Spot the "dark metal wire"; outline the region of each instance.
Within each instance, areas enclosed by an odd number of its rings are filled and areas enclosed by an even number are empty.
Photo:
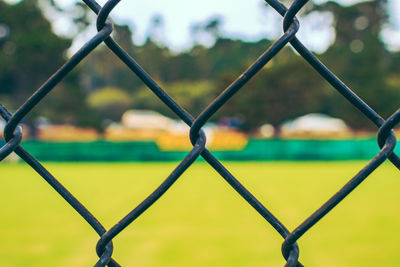
[[[203,157],[239,195],[249,203],[283,238],[282,253],[286,261],[286,266],[303,266],[299,261],[299,248],[296,241],[345,198],[377,168],[388,159],[400,170],[400,159],[393,151],[396,144],[396,137],[392,129],[400,122],[400,108],[392,116],[385,120],[361,99],[313,55],[296,37],[300,25],[295,16],[309,0],[295,0],[288,9],[277,0],[264,0],[283,17],[283,35],[268,48],[257,60],[234,81],[211,103],[195,118],[172,99],[143,69],[139,64],[114,41],[111,35],[113,28],[112,23],[107,19],[110,13],[121,0],[108,0],[103,7],[93,0],[82,0],[97,16],[97,25],[98,33],[91,39],[44,83],[13,115],[0,103],[0,115],[7,122],[4,131],[5,143],[0,149],[0,162],[13,151],[28,164],[79,213],[100,237],[96,249],[99,259],[95,266],[121,266],[112,258],[113,248],[112,240],[160,198],[179,178],[198,157]],[[333,196],[294,230],[291,232],[254,196],[205,148],[206,138],[202,128],[209,119],[274,57],[289,43],[316,71],[353,105],[379,128],[378,133],[378,144],[381,150],[374,158]],[[190,138],[193,148],[157,189],[109,230],[105,229],[99,221],[44,167],[20,145],[22,138],[22,132],[19,123],[41,100],[61,82],[63,78],[102,42],[137,76],[141,79],[144,84],[185,123],[190,127]]]

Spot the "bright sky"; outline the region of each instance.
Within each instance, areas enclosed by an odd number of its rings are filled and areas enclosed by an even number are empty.
[[[149,22],[154,15],[161,15],[164,20],[165,35],[164,40],[173,50],[178,51],[189,48],[192,44],[190,36],[190,26],[196,23],[200,23],[217,16],[222,18],[222,33],[226,36],[248,40],[257,40],[265,37],[270,38],[275,38],[282,32],[281,19],[273,10],[264,7],[265,2],[261,0],[204,0],[200,1],[188,0],[156,0],[148,1],[122,0],[110,15],[116,22],[130,25],[134,32],[133,40],[139,44],[144,42],[149,26]],[[301,27],[298,36],[308,47],[317,52],[323,52],[334,38],[334,32],[331,26],[333,20],[331,16],[313,14],[306,19],[301,19]],[[386,42],[394,48],[400,48],[400,20],[397,16],[400,12],[400,2],[395,0],[389,0],[390,10],[394,11],[391,15],[392,29],[388,29],[382,32]],[[69,26],[70,18],[61,18],[55,15],[52,19],[56,32],[69,35],[70,30]],[[79,36],[75,45],[77,48],[94,33],[96,27],[92,27],[93,31]],[[62,6],[67,7],[73,5],[77,0],[55,0]],[[336,0],[343,4],[353,4],[363,0]],[[326,2],[326,0],[313,0],[317,3]],[[99,4],[104,4],[107,0],[99,0]]]

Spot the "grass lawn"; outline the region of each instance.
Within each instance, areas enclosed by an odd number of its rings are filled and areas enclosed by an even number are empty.
[[[213,169],[203,162],[194,164],[160,200],[117,237],[114,241],[114,257],[123,266],[284,266],[280,250],[283,240],[268,223],[245,202]],[[98,236],[74,210],[31,169],[24,164],[1,164],[0,171],[0,266],[92,266],[97,260],[95,249]],[[308,266],[340,267],[353,266],[400,266],[400,228],[400,173],[389,163],[385,163],[337,207],[299,240],[301,262]],[[364,166],[366,162],[247,162],[243,163],[225,163],[229,170],[271,211],[291,230],[318,208],[348,180]],[[109,229],[150,193],[178,163],[45,163],[46,167]]]

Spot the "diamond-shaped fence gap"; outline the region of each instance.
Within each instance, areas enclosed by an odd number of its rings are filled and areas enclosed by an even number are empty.
[[[354,164],[338,168],[338,164],[333,162],[318,162],[316,167],[311,170],[310,166],[316,163],[291,163],[296,167],[287,169],[287,162],[271,164],[266,163],[255,169],[249,164],[248,167],[240,165],[240,168],[233,163],[228,164],[229,168],[239,177],[246,177],[244,185],[256,195],[262,203],[265,203],[273,213],[286,222],[289,229],[293,229],[300,221],[304,220],[304,214],[308,214],[318,208],[322,202],[326,201],[328,196],[338,191],[353,173],[354,175]],[[288,194],[282,193],[282,180],[284,180],[286,192],[292,192]],[[268,180],[268,187],[260,187],[261,182]],[[318,188],[318,190],[310,192],[304,188]],[[362,163],[357,164],[362,167]],[[302,179],[297,179],[300,175]]]
[[[248,204],[237,194],[232,194],[232,189],[223,182],[212,168],[204,168],[205,162],[199,162],[190,167],[180,179],[159,201],[114,239],[114,244],[117,249],[121,247],[121,255],[125,254],[126,263],[132,262],[135,257],[140,256],[137,251],[142,251],[144,246],[152,244],[159,252],[167,256],[168,252],[175,254],[175,258],[170,260],[173,265],[185,264],[182,259],[187,259],[187,264],[195,264],[198,260],[206,264],[207,260],[203,259],[202,251],[212,250],[214,255],[210,255],[210,264],[221,263],[228,263],[234,259],[223,255],[236,255],[235,260],[246,257],[250,262],[254,261],[258,263],[263,262],[256,258],[261,257],[269,263],[274,264],[267,255],[272,253],[274,247],[280,244],[281,238],[256,212],[248,208]],[[150,263],[152,257],[147,250],[140,261]],[[253,230],[243,231],[243,224]],[[123,265],[124,259],[115,254]],[[163,167],[164,171],[172,164]],[[282,261],[274,255],[275,260]],[[144,165],[141,170],[147,171]],[[266,238],[270,242],[263,242]],[[125,246],[128,242],[132,246]],[[129,253],[122,253],[129,250]]]

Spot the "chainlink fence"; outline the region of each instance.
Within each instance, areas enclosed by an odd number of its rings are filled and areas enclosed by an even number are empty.
[[[0,150],[0,162],[13,151],[28,164],[84,218],[100,237],[96,249],[99,259],[95,266],[120,266],[116,259],[112,259],[113,249],[113,239],[152,205],[164,194],[198,157],[203,157],[240,196],[249,203],[284,239],[281,250],[287,266],[304,266],[298,261],[299,253],[299,248],[296,242],[300,238],[349,194],[388,158],[400,171],[400,159],[393,151],[396,144],[396,138],[393,129],[400,121],[400,109],[395,112],[386,120],[373,110],[314,56],[296,37],[300,25],[295,16],[309,0],[295,0],[288,9],[277,0],[266,0],[283,18],[283,35],[276,41],[246,70],[195,118],[171,98],[113,39],[110,35],[114,29],[108,17],[113,8],[118,4],[120,0],[109,0],[102,7],[93,0],[82,0],[97,16],[97,25],[98,33],[91,39],[59,69],[13,114],[0,104],[0,115],[7,121],[4,133],[6,143]],[[236,93],[259,71],[288,44],[289,44],[335,89],[378,127],[377,136],[380,152],[361,170],[353,177],[332,197],[295,229],[291,231],[246,189],[205,147],[206,138],[202,128],[207,121]],[[105,229],[92,213],[61,184],[57,179],[20,145],[22,138],[22,132],[19,123],[57,84],[103,41],[114,54],[117,59],[122,61],[134,74],[138,76],[147,87],[190,127],[190,138],[193,148],[157,189],[152,192],[148,197],[110,229]]]

